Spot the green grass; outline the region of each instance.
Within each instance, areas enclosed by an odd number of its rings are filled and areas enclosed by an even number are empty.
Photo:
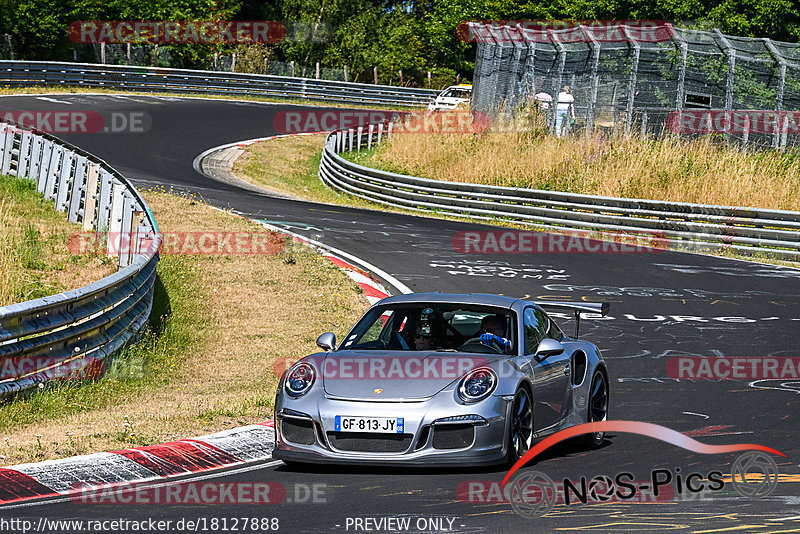
[[[34,182],[10,176],[0,176],[0,306],[20,302],[54,294],[74,288],[114,272],[113,260],[97,254],[71,254],[67,249],[67,242],[70,234],[81,231],[80,225],[67,222],[64,214],[55,211],[52,201],[46,200],[38,193]],[[64,274],[75,275],[75,281],[67,287]]]
[[[200,338],[207,323],[204,300],[196,282],[197,274],[185,256],[162,256],[158,264],[153,307],[149,327],[138,343],[127,348],[110,362],[106,362],[108,371],[102,378],[95,380],[57,382],[0,406],[0,432],[37,422],[52,421],[77,413],[102,408],[139,395],[148,388],[168,387],[171,378],[189,354],[187,349]],[[147,438],[132,440],[135,444]]]

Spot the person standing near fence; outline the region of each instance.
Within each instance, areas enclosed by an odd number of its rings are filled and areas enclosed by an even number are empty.
[[[574,103],[574,98],[570,91],[570,88],[567,84],[558,95],[556,109],[556,121],[555,125],[556,135],[560,137],[570,132],[571,122],[575,120]]]

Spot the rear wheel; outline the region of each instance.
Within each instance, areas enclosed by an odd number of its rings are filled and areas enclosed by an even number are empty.
[[[529,450],[532,442],[533,430],[533,415],[531,395],[524,386],[516,391],[512,404],[511,421],[508,439],[508,446],[507,459],[508,463],[513,464]]]
[[[603,372],[597,371],[593,376],[589,392],[587,422],[607,421],[608,413],[608,403],[609,393],[607,380]],[[604,440],[605,432],[595,432],[584,436],[585,444],[591,448],[597,448],[601,446]]]

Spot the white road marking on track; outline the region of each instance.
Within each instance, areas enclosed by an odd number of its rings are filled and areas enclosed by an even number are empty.
[[[211,473],[205,472],[199,476],[191,476],[177,480],[164,480],[141,486],[136,487],[141,489],[161,487],[179,483],[183,483],[191,481],[200,481],[257,470],[263,468],[267,468],[283,464],[282,460],[276,460],[263,464],[246,466],[221,472],[215,472]],[[0,506],[0,510],[4,510],[29,507],[45,505],[70,501],[71,497],[60,497],[62,498],[35,501],[9,505]]]
[[[72,105],[73,103],[69,101],[46,97],[36,97],[36,99],[49,102],[63,104]]]
[[[709,419],[709,417],[708,415],[692,412],[685,411],[681,413],[688,415],[692,415],[702,417],[705,419]]]

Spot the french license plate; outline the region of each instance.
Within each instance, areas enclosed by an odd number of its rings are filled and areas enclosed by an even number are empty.
[[[404,433],[404,418],[386,418],[374,417],[352,416],[335,416],[335,431],[344,432],[360,432],[383,433]]]

